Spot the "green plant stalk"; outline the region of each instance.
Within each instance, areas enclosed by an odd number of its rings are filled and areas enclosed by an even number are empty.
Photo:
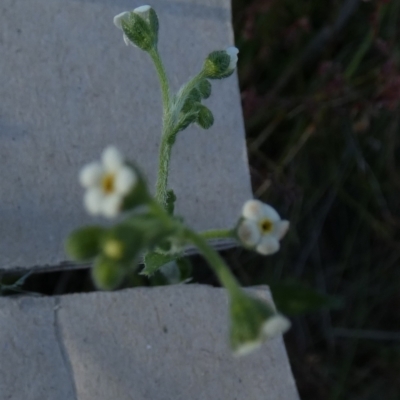
[[[176,133],[176,126],[181,109],[187,97],[193,88],[195,88],[203,77],[202,72],[188,82],[178,93],[176,102],[172,104],[171,100],[169,83],[164,67],[157,49],[153,48],[149,53],[155,65],[157,73],[159,77],[161,87],[163,102],[163,129],[160,146],[159,155],[159,166],[156,187],[155,197],[159,204],[166,210],[167,200],[168,180],[170,161],[172,148],[174,141],[174,136]]]
[[[154,48],[149,51],[149,55],[150,55],[154,63],[160,82],[162,94],[163,108],[164,116],[164,120],[169,112],[171,105],[170,90],[168,78],[163,64],[157,48]]]
[[[210,266],[214,271],[222,284],[228,291],[232,295],[242,293],[239,284],[228,268],[223,260],[220,256],[207,242],[203,237],[194,232],[189,229],[185,229],[184,233],[186,238],[200,250],[204,257],[208,262]]]
[[[159,165],[156,186],[156,192],[155,197],[159,204],[164,208],[166,208],[167,198],[168,176],[172,145],[170,138],[174,131],[174,127],[171,118],[171,101],[170,88],[166,72],[157,48],[153,48],[149,53],[154,63],[159,79],[162,93],[163,113],[163,123],[162,134],[159,153]]]

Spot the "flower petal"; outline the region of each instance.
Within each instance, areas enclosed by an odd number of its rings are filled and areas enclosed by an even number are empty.
[[[235,357],[239,357],[247,355],[251,353],[262,345],[262,340],[258,340],[260,341],[247,342],[242,344],[235,349],[233,353]]]
[[[230,63],[228,69],[229,70],[235,69],[237,64],[238,59],[238,55],[239,51],[236,47],[230,47],[226,49],[226,53],[230,56]]]
[[[132,45],[135,47],[136,47],[129,39],[126,35],[125,33],[123,36],[123,39],[125,43],[127,46]]]
[[[261,234],[257,224],[253,220],[244,219],[239,225],[237,230],[237,234],[239,239],[245,246],[252,247],[256,246],[260,242]]]
[[[128,194],[137,182],[138,179],[136,173],[130,168],[126,166],[118,170],[116,177],[115,185],[115,189],[118,194],[124,195]]]
[[[107,171],[112,171],[114,172],[118,170],[118,169],[122,167],[124,161],[122,156],[120,152],[113,146],[109,146],[103,151],[102,156],[102,161],[104,166]]]
[[[102,177],[103,173],[104,172],[101,164],[97,162],[92,162],[92,163],[85,165],[81,170],[79,175],[79,179],[80,183],[83,187],[88,188],[94,186],[98,186]]]
[[[103,197],[103,198],[101,206],[101,212],[105,217],[110,218],[115,218],[119,213],[122,200],[122,197],[118,194],[113,194]]]
[[[129,19],[129,14],[131,14],[127,11],[125,11],[115,16],[113,20],[114,23],[117,28],[122,29],[122,25],[121,22],[124,18],[125,20]]]
[[[280,245],[278,241],[275,237],[268,235],[262,237],[261,241],[257,247],[256,246],[256,251],[261,254],[264,255],[268,255],[276,253],[279,249]]]
[[[264,217],[263,207],[263,203],[261,201],[257,200],[248,200],[244,205],[242,211],[242,216],[246,218],[254,221],[258,221]]]
[[[274,229],[272,233],[278,240],[280,240],[284,237],[288,230],[290,225],[289,221],[285,220],[280,220],[282,221],[277,221],[274,225]]]
[[[264,203],[262,203],[263,215],[265,217],[273,222],[276,222],[281,220],[280,216],[279,215],[275,209],[269,205]]]
[[[263,334],[267,338],[272,338],[281,335],[287,331],[291,327],[291,323],[289,319],[288,319],[282,315],[278,314],[276,314],[270,318],[264,323],[263,328]]]
[[[84,203],[85,207],[88,212],[89,213],[93,215],[98,215],[101,211],[102,206],[102,202],[104,197],[100,189],[96,188],[92,188],[92,189],[87,190],[84,197]]]
[[[144,6],[140,6],[134,9],[133,12],[137,13],[135,14],[140,14],[148,12],[150,10],[151,6],[147,5],[142,5]]]

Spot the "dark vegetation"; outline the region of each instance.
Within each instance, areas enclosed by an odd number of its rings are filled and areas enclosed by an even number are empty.
[[[233,0],[236,45],[240,48],[239,77],[245,121],[254,195],[277,208],[283,216],[291,221],[291,230],[280,253],[267,259],[245,253],[233,265],[244,284],[269,283],[281,310],[293,315],[294,328],[285,336],[288,351],[302,399],[400,399],[400,202],[400,1],[318,0]]]

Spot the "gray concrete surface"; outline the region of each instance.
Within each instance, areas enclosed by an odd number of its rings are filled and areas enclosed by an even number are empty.
[[[95,222],[85,212],[82,205],[83,192],[76,177],[82,165],[97,159],[105,146],[113,143],[141,165],[153,188],[155,182],[158,148],[161,125],[161,98],[154,68],[147,54],[124,44],[121,31],[112,24],[113,17],[122,11],[132,9],[142,4],[137,1],[117,0],[0,0],[0,159],[1,171],[0,202],[0,270],[49,266],[57,267],[66,259],[62,243],[70,231],[84,223]],[[177,210],[194,228],[201,229],[232,227],[243,202],[251,196],[237,78],[233,76],[227,80],[214,82],[212,97],[206,101],[215,114],[215,125],[209,132],[194,127],[182,133],[174,147],[170,183],[178,197]],[[193,0],[177,1],[153,0],[152,4],[160,18],[160,48],[173,88],[177,89],[200,69],[204,59],[210,51],[232,45],[233,39],[230,17],[230,0]]]
[[[228,317],[227,298],[224,290],[198,285],[180,285],[171,287],[139,288],[117,292],[97,293],[40,298],[27,297],[17,298],[0,298],[0,399],[13,400],[179,400],[299,400],[282,339],[277,338],[267,343],[257,352],[242,358],[233,358],[228,347]],[[262,287],[251,290],[265,298],[270,297],[268,290]]]

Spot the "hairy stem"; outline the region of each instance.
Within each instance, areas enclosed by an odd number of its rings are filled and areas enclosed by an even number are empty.
[[[168,80],[165,69],[160,56],[158,52],[157,48],[153,48],[149,53],[154,63],[160,82],[162,94],[164,117],[165,118],[169,111],[171,106],[170,95],[170,89]]]
[[[185,230],[185,235],[188,240],[198,247],[202,254],[218,277],[220,281],[231,294],[235,293],[240,291],[240,287],[236,279],[232,274],[223,260],[216,250],[215,250],[209,245],[205,239],[196,233],[188,229]]]

